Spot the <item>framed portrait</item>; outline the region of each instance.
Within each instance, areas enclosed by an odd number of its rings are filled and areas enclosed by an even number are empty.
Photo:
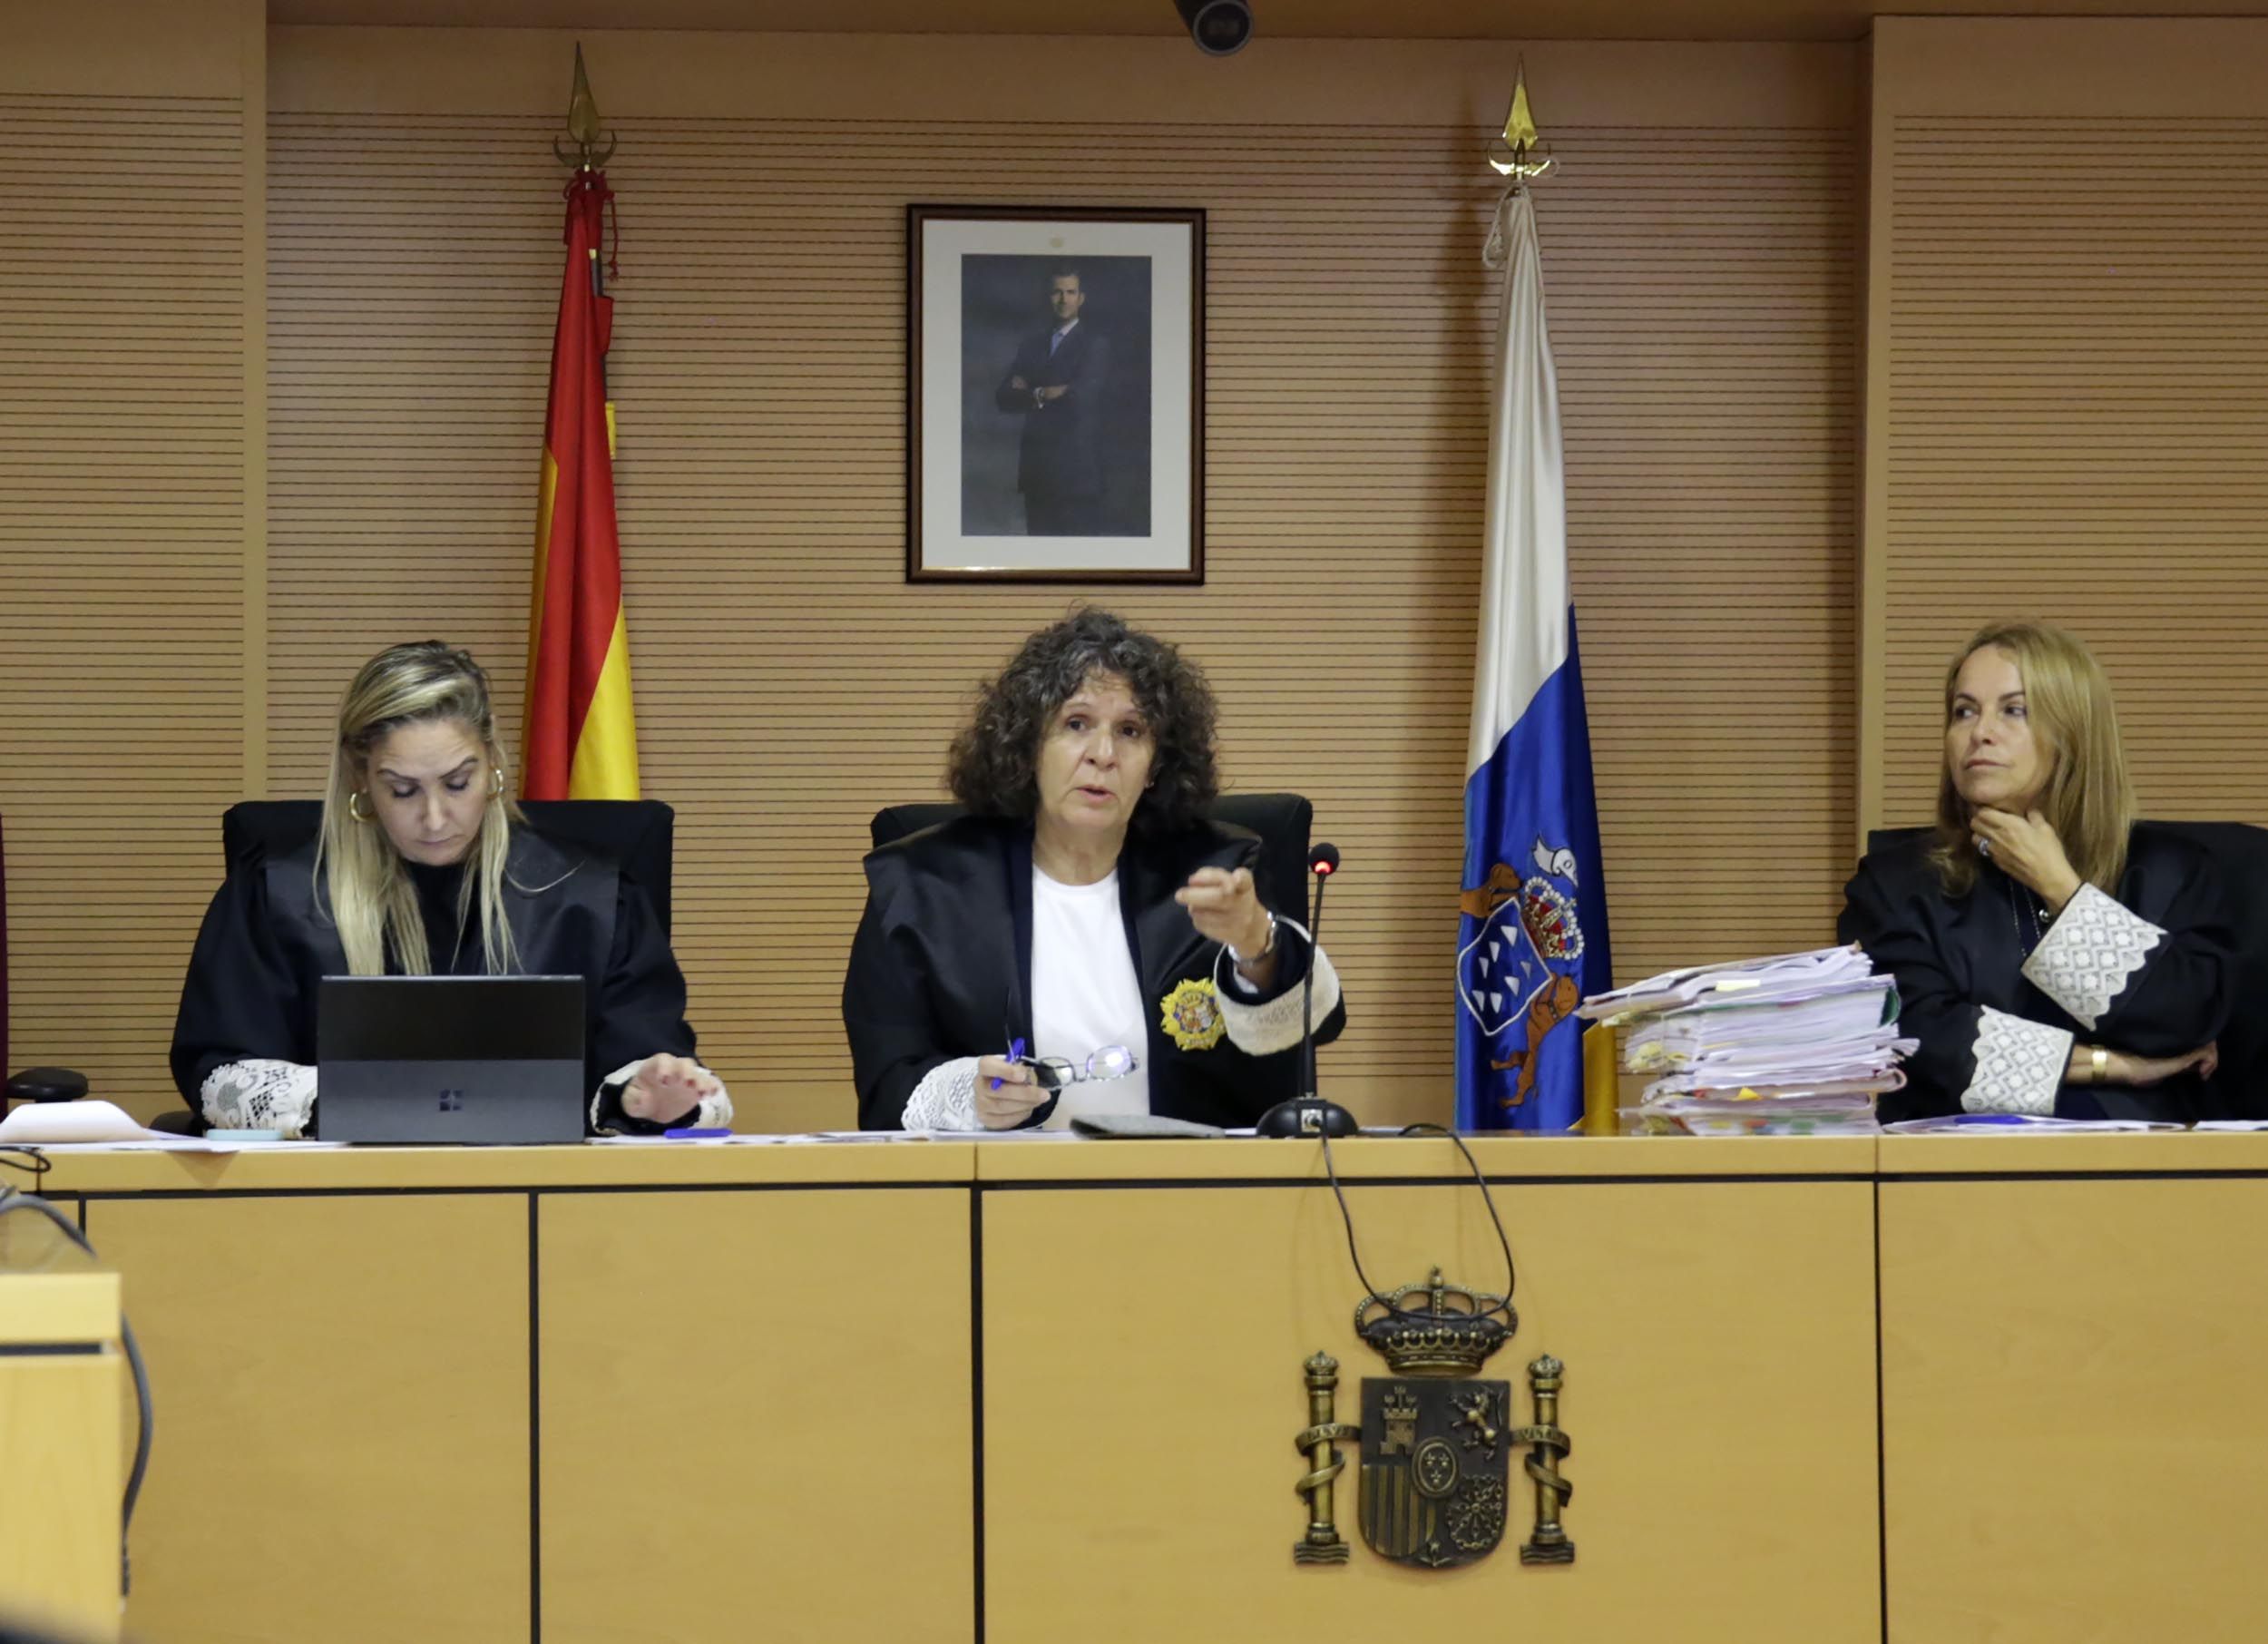
[[[1203,210],[918,205],[909,206],[908,581],[1203,582],[1204,216]]]

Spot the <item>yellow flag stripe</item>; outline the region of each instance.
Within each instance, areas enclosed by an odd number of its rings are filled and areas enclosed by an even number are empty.
[[[625,614],[619,605],[606,654],[589,709],[578,738],[570,768],[569,798],[639,798],[640,781],[631,695],[631,681]]]

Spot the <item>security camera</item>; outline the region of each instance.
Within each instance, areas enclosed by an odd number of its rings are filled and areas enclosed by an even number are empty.
[[[1253,31],[1252,9],[1248,0],[1175,0],[1176,6],[1198,49],[1209,54],[1225,55],[1237,52],[1247,43]]]

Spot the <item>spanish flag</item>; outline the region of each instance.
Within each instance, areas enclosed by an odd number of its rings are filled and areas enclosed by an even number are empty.
[[[604,293],[600,249],[602,211],[611,196],[602,171],[579,170],[565,190],[567,259],[552,357],[535,547],[522,797],[529,798],[636,798],[640,789],[612,470],[614,410],[606,396],[605,361],[611,338],[611,299]]]

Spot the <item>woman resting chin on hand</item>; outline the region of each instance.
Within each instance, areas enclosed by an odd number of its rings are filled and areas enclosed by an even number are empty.
[[[2217,1070],[2217,1042],[2232,1010],[2234,960],[2219,876],[2202,846],[2136,819],[2108,680],[2091,653],[2073,636],[2043,625],[2013,622],[1981,630],[1954,660],[1945,680],[1944,758],[1934,832],[1869,854],[1848,886],[1839,932],[1896,976],[1902,1031],[1921,1042],[1906,1065],[1907,1087],[1882,1100],[1884,1120],[1962,1111],[2192,1120],[2214,1111],[2203,1082]]]

